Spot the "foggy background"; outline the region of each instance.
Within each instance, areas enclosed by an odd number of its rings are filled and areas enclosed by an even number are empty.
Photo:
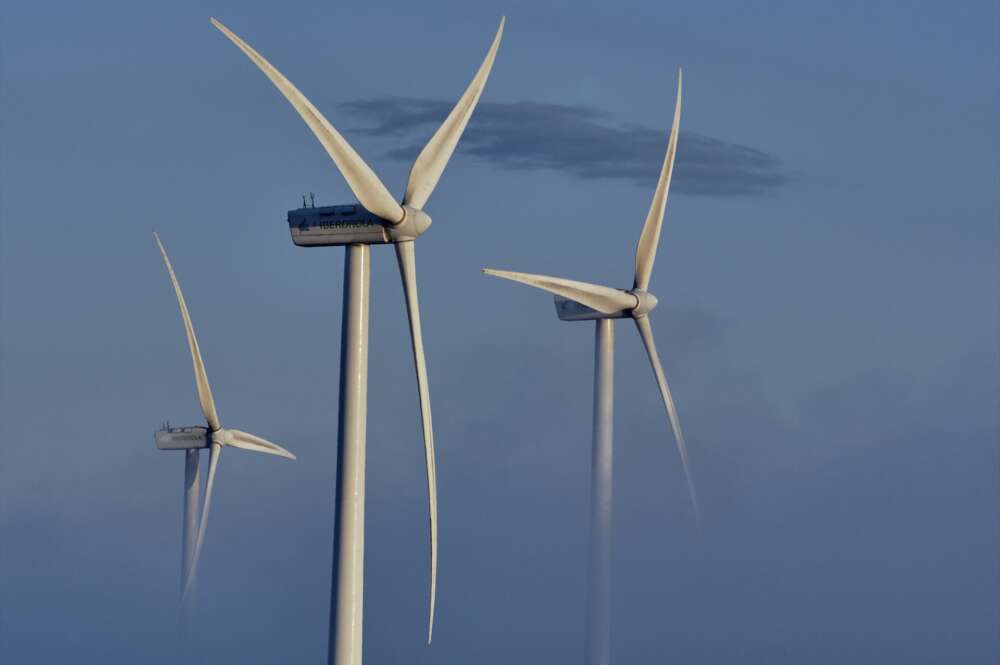
[[[927,3],[545,3],[517,0],[505,3],[34,2],[4,7],[0,29],[0,219],[0,660],[4,663],[156,664],[176,662],[183,454],[155,450],[152,435],[161,422],[202,424],[178,308],[150,232],[160,232],[185,291],[223,423],[279,442],[298,455],[296,463],[231,449],[223,456],[202,563],[195,641],[205,664],[325,663],[329,608],[343,249],[297,249],[289,238],[284,214],[312,190],[319,205],[355,201],[319,143],[265,77],[207,21],[214,14],[280,68],[337,126],[393,192],[402,193],[411,161],[478,68],[503,13],[507,30],[482,102],[427,208],[435,223],[416,248],[438,457],[441,557],[435,644],[425,646],[428,582],[427,508],[418,404],[401,287],[391,248],[373,248],[367,480],[366,663],[576,663],[584,652],[594,325],[559,322],[548,294],[480,275],[483,266],[544,273],[626,287],[672,116],[678,67],[684,67],[684,104],[677,164],[651,287],[661,304],[650,318],[684,426],[706,520],[698,535],[671,432],[638,336],[628,321],[617,323],[612,655],[617,663],[994,665],[1000,652],[1000,476],[998,472],[998,10],[995,2]]]

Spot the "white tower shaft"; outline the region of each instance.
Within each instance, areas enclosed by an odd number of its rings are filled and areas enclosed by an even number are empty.
[[[610,588],[612,519],[613,438],[614,326],[613,319],[600,319],[596,321],[592,470],[591,487],[591,534],[590,579],[586,655],[586,665],[610,665]]]
[[[195,661],[191,633],[192,618],[197,588],[188,586],[189,578],[193,571],[197,545],[197,538],[199,522],[200,482],[199,464],[200,460],[200,450],[189,450],[185,451],[184,503],[183,507],[181,581],[180,631],[181,635],[179,642],[180,663],[186,664]]]
[[[357,244],[346,247],[342,323],[338,455],[332,594],[331,601],[331,632],[328,665],[361,665],[363,640],[363,609],[366,425],[367,401],[369,308],[370,284],[370,246]]]
[[[196,547],[196,540],[198,531],[200,483],[199,470],[200,450],[194,449],[185,450],[185,467],[182,552],[181,589],[183,593],[185,585],[190,574]]]

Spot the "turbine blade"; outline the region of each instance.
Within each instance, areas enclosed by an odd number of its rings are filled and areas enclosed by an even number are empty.
[[[167,254],[157,233],[153,232],[154,237],[164,261],[176,294],[185,329],[192,358],[199,402],[204,416],[211,430],[218,430],[221,426],[208,380],[200,349],[184,298],[179,284]]]
[[[182,600],[186,599],[196,583],[200,558],[208,521],[213,493],[214,481],[221,455],[222,448],[220,444],[213,442],[209,452],[209,467],[207,475],[206,492],[201,514],[195,551],[185,589],[182,595]]]
[[[634,289],[647,290],[655,258],[675,159],[681,110],[682,92],[682,74],[679,70],[675,111],[666,153],[656,189],[636,250]]]
[[[433,191],[455,148],[477,104],[489,76],[503,33],[505,18],[502,17],[496,35],[486,56],[468,87],[445,120],[425,146],[412,166],[404,198],[404,203],[421,210]]]
[[[669,418],[681,459],[697,523],[700,529],[701,523],[701,513],[689,464],[687,449],[681,428],[676,407],[663,370],[656,348],[651,326],[648,317],[644,315],[634,319],[637,328],[650,360],[663,402]]]
[[[636,296],[624,291],[603,286],[555,277],[484,268],[482,272],[486,274],[526,284],[575,301],[602,313],[609,314],[634,308],[639,304]]]
[[[216,19],[212,18],[211,22],[255,63],[292,105],[322,144],[344,177],[352,191],[364,207],[375,214],[394,223],[401,221],[404,215],[403,210],[376,175],[348,143],[306,97],[271,64],[256,51]]]
[[[295,455],[281,446],[262,438],[240,430],[232,429],[227,429],[228,435],[226,443],[230,446],[247,450],[279,456],[294,460],[296,459]]]
[[[431,578],[428,641],[429,644],[432,639],[435,610],[437,574],[437,505],[436,472],[430,399],[425,358],[423,346],[416,277],[414,242],[409,241],[396,243],[395,247],[406,301],[415,365],[423,428],[428,491],[431,558]]]

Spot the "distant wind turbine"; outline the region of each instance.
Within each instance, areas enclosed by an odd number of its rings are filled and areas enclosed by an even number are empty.
[[[375,173],[315,106],[263,56],[214,18],[211,23],[230,39],[271,81],[296,110],[325,149],[361,204],[302,208],[288,212],[289,229],[294,243],[301,246],[346,246],[342,320],[335,532],[329,663],[337,665],[360,665],[362,660],[363,616],[365,467],[370,267],[370,245],[393,244],[403,284],[411,335],[423,429],[429,505],[430,553],[430,596],[428,644],[432,639],[437,581],[437,493],[431,409],[418,301],[414,241],[430,227],[432,218],[422,211],[444,170],[474,110],[487,81],[503,34],[503,18],[484,60],[462,96],[417,157],[411,169],[402,203],[398,203]],[[420,69],[410,62],[410,74]]]
[[[588,624],[587,665],[607,665],[610,661],[610,550],[612,503],[612,460],[614,318],[632,318],[646,349],[678,447],[696,519],[700,525],[700,511],[689,467],[687,451],[676,408],[656,349],[648,313],[657,306],[657,299],[647,290],[658,244],[676,152],[681,106],[681,76],[679,72],[675,112],[661,173],[636,251],[633,289],[624,290],[554,277],[489,269],[484,269],[484,273],[529,285],[553,293],[558,317],[565,321],[596,320],[596,336],[591,513],[591,581]]]
[[[194,587],[211,504],[215,477],[223,446],[227,446],[294,459],[294,455],[282,447],[252,434],[235,429],[224,429],[217,412],[195,333],[182,291],[167,254],[158,235],[154,231],[154,237],[165,264],[177,298],[193,362],[198,398],[207,426],[167,427],[155,433],[156,447],[165,450],[185,450],[185,490],[182,557],[182,601],[186,608]],[[209,448],[209,465],[204,502],[200,512],[198,508],[199,486],[199,451],[205,448]]]

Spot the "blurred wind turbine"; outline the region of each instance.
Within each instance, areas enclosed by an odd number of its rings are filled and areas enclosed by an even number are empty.
[[[431,226],[431,218],[423,211],[472,114],[488,79],[503,32],[503,17],[487,55],[459,101],[417,157],[411,169],[402,204],[398,204],[379,178],[313,104],[264,57],[213,17],[212,24],[231,40],[270,80],[289,101],[327,151],[361,205],[307,206],[287,213],[292,242],[301,246],[346,246],[343,306],[334,557],[329,663],[339,665],[360,665],[362,659],[365,465],[370,259],[370,244],[393,244],[402,280],[409,321],[423,428],[429,505],[430,551],[430,598],[428,644],[432,637],[436,593],[437,559],[437,493],[430,400],[422,338],[416,278],[414,241]]]
[[[217,468],[223,447],[228,446],[295,459],[294,455],[280,446],[254,435],[235,429],[224,429],[218,416],[197,339],[181,289],[169,259],[158,235],[154,231],[154,237],[165,264],[177,298],[193,362],[198,398],[208,427],[195,426],[171,428],[166,427],[155,433],[156,447],[165,450],[185,450],[185,491],[182,558],[182,600],[185,616],[188,611],[207,525]],[[199,519],[198,501],[199,493],[199,450],[209,448],[209,464],[205,496]]]
[[[700,526],[700,512],[688,463],[688,456],[675,405],[657,353],[648,314],[657,304],[657,298],[647,291],[659,239],[676,151],[681,105],[681,78],[679,74],[675,112],[661,173],[636,251],[634,283],[630,291],[553,277],[484,268],[484,273],[536,287],[554,293],[557,315],[564,321],[596,320],[595,386],[593,431],[591,579],[587,665],[605,665],[610,662],[610,553],[612,486],[613,362],[614,334],[613,319],[632,318],[646,349],[672,428],[683,466],[696,519]]]

